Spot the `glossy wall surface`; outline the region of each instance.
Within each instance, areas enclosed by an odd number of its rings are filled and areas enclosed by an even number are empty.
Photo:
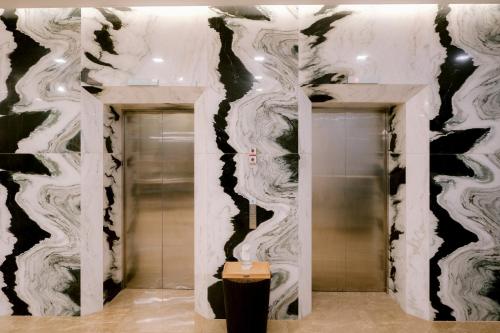
[[[304,88],[313,102],[335,99],[326,87],[333,83],[422,84],[430,92],[424,106],[413,108],[431,129],[428,144],[414,145],[405,141],[404,132],[394,130],[391,149],[389,208],[394,219],[390,220],[389,289],[398,302],[406,301],[405,310],[435,320],[500,320],[499,281],[499,214],[498,203],[500,164],[498,156],[500,43],[499,38],[500,7],[496,5],[452,5],[338,6],[179,7],[95,9],[0,9],[0,314],[75,315],[80,313],[80,296],[86,293],[86,284],[79,281],[80,253],[92,243],[81,230],[93,222],[103,226],[102,271],[104,299],[109,300],[118,292],[122,281],[122,178],[123,153],[119,144],[121,133],[117,125],[120,114],[107,109],[102,114],[94,113],[83,96],[137,80],[158,79],[161,86],[204,86],[198,133],[204,137],[195,157],[205,166],[200,204],[206,207],[202,254],[205,258],[196,299],[197,310],[207,316],[222,317],[220,273],[223,261],[237,259],[242,241],[250,243],[256,259],[271,261],[273,272],[270,318],[298,318],[300,306],[309,300],[299,298],[299,285],[309,273],[298,261],[308,244],[301,244],[299,213],[304,209],[298,200],[299,180],[311,173],[306,154],[298,145],[299,116],[297,95]],[[420,222],[411,239],[400,222],[408,219],[397,208],[414,189],[422,189],[431,211],[418,212]],[[414,271],[427,273],[418,296],[408,296],[414,285],[403,290],[400,282]],[[80,116],[84,114],[102,128],[93,135],[80,136]],[[246,225],[250,198],[257,203],[258,229],[251,231]],[[103,202],[80,201],[92,197],[91,178],[103,185]],[[408,253],[429,252],[415,264],[400,261],[403,245]],[[103,208],[102,220],[82,214],[89,205]],[[252,147],[258,149],[257,169],[249,166],[247,154]],[[430,160],[429,182],[415,178],[415,170],[427,170]],[[95,162],[101,159],[107,168],[99,172]],[[92,155],[93,162],[79,163]],[[401,125],[395,115],[393,127]],[[299,130],[310,137],[310,129]]]

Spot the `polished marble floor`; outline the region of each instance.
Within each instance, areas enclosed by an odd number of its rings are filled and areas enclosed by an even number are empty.
[[[100,313],[83,317],[0,317],[0,332],[87,332],[91,333],[110,332],[156,332],[179,333],[191,332],[200,333],[225,333],[225,322],[221,320],[207,320],[195,314],[193,292],[184,290],[142,290],[126,289]],[[430,332],[457,333],[500,333],[500,322],[459,322],[429,322],[404,314],[395,302],[384,293],[352,293],[313,293],[313,313],[305,319],[298,321],[269,321],[268,333],[356,333],[360,332],[389,333],[426,333]]]

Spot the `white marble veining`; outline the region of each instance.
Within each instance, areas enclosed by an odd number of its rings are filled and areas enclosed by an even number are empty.
[[[226,254],[223,248],[236,229],[232,224],[249,199],[273,216],[243,236],[252,246],[254,258],[270,260],[274,274],[270,313],[271,318],[296,318],[288,310],[298,296],[299,318],[310,311],[310,169],[310,107],[338,107],[358,103],[387,106],[397,104],[393,121],[396,138],[387,167],[400,173],[396,191],[389,198],[389,231],[398,236],[391,244],[390,259],[396,274],[389,281],[390,292],[407,312],[426,319],[499,320],[499,305],[494,299],[493,286],[498,279],[498,159],[500,56],[498,5],[423,5],[258,6],[248,7],[160,7],[0,10],[0,121],[11,133],[0,133],[2,160],[21,186],[15,200],[33,223],[51,235],[15,257],[18,270],[4,266],[4,272],[16,274],[15,293],[35,315],[70,315],[98,311],[102,306],[103,278],[121,283],[122,179],[121,118],[116,119],[109,105],[120,115],[120,108],[126,104],[163,106],[175,104],[195,105],[196,251],[196,310],[207,317],[213,317],[208,288],[219,280],[214,275],[228,257],[239,255],[239,245]],[[0,268],[18,243],[11,229],[14,208],[8,206],[8,190],[0,185]],[[35,157],[50,169],[52,176],[21,171],[22,166],[8,163],[22,153],[42,153]],[[0,315],[14,312],[6,293],[0,291]],[[72,300],[80,262],[82,270],[79,305]],[[109,247],[102,227],[107,227],[120,238]],[[258,164],[250,166],[247,153],[256,147]],[[155,87],[127,86],[147,82],[160,84]],[[25,116],[39,117],[32,126]],[[6,285],[0,272],[0,288]],[[25,132],[18,139],[18,128]]]
[[[104,178],[103,182],[104,188],[104,204],[103,208],[104,220],[103,222],[104,234],[102,245],[104,249],[103,260],[104,271],[103,272],[103,281],[110,279],[116,283],[121,284],[123,277],[123,231],[123,195],[124,191],[123,182],[123,154],[115,154],[105,153],[103,157],[103,172]]]
[[[444,303],[453,308],[455,317],[459,320],[496,320],[498,313],[498,305],[484,294],[485,282],[490,280],[500,255],[496,251],[500,229],[498,223],[498,211],[493,208],[498,206],[498,180],[500,176],[498,157],[494,155],[472,154],[459,156],[469,167],[475,170],[477,178],[453,177],[443,175],[433,178],[443,187],[443,191],[438,198],[440,204],[451,213],[453,218],[458,221],[468,230],[477,235],[478,241],[469,244],[460,248],[441,261],[442,273],[439,279],[442,287],[440,296]],[[465,308],[463,304],[468,304]]]
[[[95,191],[96,188],[104,188],[102,162],[103,157],[103,153],[82,153],[81,158],[81,177],[86,180],[82,182],[81,213],[81,237],[82,241],[81,248],[81,311],[82,315],[90,314],[98,311],[102,309],[103,281],[104,269],[102,248],[103,240],[103,229],[101,224],[91,222],[102,220],[104,199],[104,193],[100,191]]]
[[[498,85],[500,81],[500,44],[495,37],[498,33],[498,26],[500,22],[500,15],[498,11],[498,6],[490,5],[452,5],[448,16],[449,24],[448,30],[453,40],[454,45],[464,50],[472,59],[474,64],[477,68],[460,89],[453,97],[453,118],[447,122],[447,130],[459,130],[471,128],[490,128],[488,135],[482,139],[480,144],[474,146],[469,152],[475,154],[489,154],[496,153],[500,150],[497,142],[500,129],[499,92]]]
[[[30,249],[17,257],[18,270],[16,274],[17,282],[16,290],[20,298],[29,304],[29,309],[33,315],[73,315],[79,311],[79,304],[75,304],[65,292],[70,283],[75,283],[75,277],[70,274],[69,270],[80,271],[80,187],[79,183],[80,155],[75,153],[66,154],[44,154],[35,156],[51,171],[51,176],[16,173],[13,178],[21,187],[16,199],[18,203],[31,218],[36,221],[39,226],[50,234],[50,238],[45,239]]]
[[[12,252],[14,245],[16,241],[15,236],[9,232],[9,227],[12,216],[9,211],[5,204],[7,199],[8,191],[4,186],[0,186],[0,265],[5,261],[5,257]],[[11,306],[8,299],[4,294],[5,293],[0,293],[0,315],[8,315],[12,314]],[[0,271],[0,288],[4,288],[5,286],[3,274]]]
[[[429,218],[430,213],[429,206],[429,189],[427,185],[429,184],[429,154],[420,154],[406,153],[406,169],[405,202],[406,209],[405,213],[405,264],[402,266],[406,276],[405,308],[406,312],[423,319],[432,319],[430,310],[429,291],[429,261],[430,257],[429,252],[430,237]]]
[[[313,79],[328,73],[344,74],[350,83],[411,84],[427,84],[431,82],[444,55],[434,30],[434,19],[436,12],[436,5],[339,5],[318,13],[320,6],[301,6],[301,29],[305,29],[315,22],[334,13],[341,14],[330,26],[334,28],[324,33],[326,40],[314,47],[307,46],[307,44],[318,42],[318,37],[301,35],[301,85],[308,84]]]
[[[100,60],[101,64],[94,62],[87,56],[83,55],[83,68],[88,70],[88,84],[98,82],[105,86],[127,85],[130,80],[156,79],[162,85],[177,85],[200,86],[205,85],[207,72],[206,41],[206,36],[208,29],[207,20],[209,13],[208,7],[203,6],[183,7],[168,7],[99,8],[82,8],[82,47],[83,51]],[[101,31],[108,35],[104,46],[97,41],[96,34]]]
[[[312,302],[311,298],[312,288],[312,237],[311,233],[312,223],[312,161],[311,154],[300,154],[299,166],[298,203],[297,211],[299,240],[299,257],[298,261],[299,275],[298,287],[299,297],[299,318],[303,318],[310,314],[312,310]]]
[[[79,132],[80,98],[80,84],[79,80],[80,62],[80,24],[79,9],[69,8],[65,9],[20,9],[15,11],[18,16],[17,29],[32,39],[48,52],[16,82],[16,90],[19,94],[21,100],[14,105],[13,112],[18,113],[37,111],[50,111],[50,115],[44,122],[26,138],[18,142],[18,153],[47,152],[66,152],[74,149],[68,149],[67,144]],[[12,51],[16,48],[14,40],[11,36],[6,42],[6,49]]]
[[[298,261],[297,178],[298,167],[297,126],[298,122],[297,93],[298,61],[296,49],[298,41],[297,8],[292,6],[258,6],[244,8],[236,14],[227,8],[212,9],[222,27],[216,28],[215,21],[211,20],[209,55],[210,87],[212,91],[207,102],[207,110],[219,110],[217,117],[222,116],[225,101],[230,100],[230,108],[224,119],[228,124],[223,128],[216,128],[218,135],[223,131],[228,137],[226,150],[221,151],[220,147],[211,146],[209,152],[226,164],[217,163],[219,169],[216,174],[220,181],[207,185],[217,187],[228,200],[223,200],[221,205],[217,205],[214,218],[209,207],[209,224],[218,228],[210,231],[210,252],[220,253],[217,266],[213,267],[213,275],[228,257],[234,256],[238,258],[242,242],[236,244],[229,254],[222,251],[230,237],[243,237],[251,246],[253,257],[270,262],[274,276],[272,286],[269,317],[274,318],[294,318],[298,315],[289,311],[290,305],[296,301],[298,296]],[[238,201],[242,209],[246,209],[245,200],[255,201],[256,205],[273,216],[262,222],[256,230],[231,232],[231,223],[246,223],[239,214]],[[237,180],[234,193],[227,170],[233,163],[228,156],[219,153],[237,152],[233,158],[236,170],[233,175]],[[231,74],[226,70],[238,72],[240,81],[233,86],[226,83]],[[257,161],[255,166],[250,164],[248,154],[253,149],[257,150]],[[230,57],[236,65],[227,62],[226,57]],[[229,41],[231,46],[229,51],[224,47]],[[214,126],[221,126],[220,122]]]
[[[242,243],[235,247],[234,252],[237,258],[240,258],[241,244],[249,244],[253,253],[252,260],[265,261],[270,262],[273,279],[281,282],[271,289],[269,317],[275,319],[287,317],[287,309],[289,304],[293,302],[298,295],[298,257],[299,253],[298,240],[297,201],[297,183],[292,181],[294,170],[290,170],[283,158],[260,154],[259,153],[256,166],[251,165],[247,155],[241,154],[236,156],[238,185],[235,190],[240,193],[244,193],[254,199],[258,206],[273,212],[272,218],[260,224],[257,229],[250,232]]]
[[[104,130],[103,125],[104,122],[103,117],[103,105],[99,100],[95,98],[88,92],[82,88],[82,96],[81,129],[82,153],[98,153],[102,154],[104,152],[103,137],[104,137],[103,130]]]

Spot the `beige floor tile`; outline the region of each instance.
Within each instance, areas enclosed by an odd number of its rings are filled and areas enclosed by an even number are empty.
[[[208,320],[194,313],[194,302],[193,291],[185,290],[141,290],[125,289],[111,303],[106,305],[102,312],[82,317],[0,317],[0,333],[57,333],[61,332],[82,333],[154,333],[158,332],[175,333],[226,333],[226,325],[224,320]],[[313,312],[303,320],[289,321],[268,321],[268,333],[417,333],[500,333],[500,322],[430,322],[405,314],[394,301],[386,293],[367,293],[351,292],[349,293],[313,293]]]

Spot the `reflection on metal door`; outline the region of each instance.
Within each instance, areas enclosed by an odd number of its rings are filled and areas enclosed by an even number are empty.
[[[125,247],[126,288],[181,288],[192,289],[194,284],[194,149],[193,123],[194,119],[192,111],[169,111],[150,113],[142,111],[129,111],[125,113]]]
[[[385,112],[373,110],[330,110],[318,109],[313,112],[312,134],[313,144],[312,160],[313,168],[312,256],[312,278],[313,290],[322,291],[385,291],[386,281],[386,178],[386,149],[385,134],[386,125]]]

